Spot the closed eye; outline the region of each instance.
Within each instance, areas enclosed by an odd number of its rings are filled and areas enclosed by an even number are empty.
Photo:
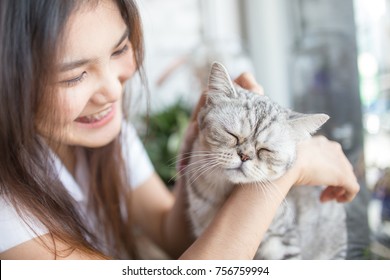
[[[71,87],[76,85],[80,83],[84,80],[87,75],[87,72],[85,71],[83,71],[80,75],[74,78],[67,80],[62,81],[59,83],[65,86],[70,87]]]
[[[125,53],[129,50],[129,46],[127,43],[124,47],[116,51],[111,55],[114,56],[119,56]]]
[[[261,152],[265,152],[272,153],[273,151],[267,148],[261,148],[258,150],[258,154],[263,153]]]
[[[230,131],[226,131],[228,134],[234,137],[236,141],[236,145],[240,144],[239,143],[239,138],[235,135],[234,134],[229,132]]]

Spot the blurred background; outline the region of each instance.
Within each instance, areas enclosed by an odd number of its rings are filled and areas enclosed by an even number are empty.
[[[188,117],[202,90],[206,88],[206,81],[211,63],[216,60],[224,63],[233,78],[245,71],[252,72],[270,97],[282,105],[303,112],[324,112],[332,117],[320,132],[341,143],[345,152],[353,164],[362,189],[357,198],[347,205],[349,233],[349,259],[390,259],[390,4],[390,0],[166,0],[138,0],[145,31],[146,53],[145,67],[150,93],[150,105],[147,111],[145,103],[137,103],[137,125],[144,135],[147,149],[156,169],[169,186],[175,181],[175,159],[181,138],[188,122]],[[140,89],[134,89],[134,96],[145,97]]]

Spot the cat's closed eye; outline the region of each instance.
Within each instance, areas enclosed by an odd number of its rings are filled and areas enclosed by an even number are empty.
[[[271,150],[267,148],[261,147],[263,148],[258,149],[258,152],[257,152],[260,157],[261,154],[268,153],[272,153],[272,150]]]
[[[235,140],[235,144],[236,146],[239,145],[239,140],[238,136],[237,136],[234,134],[228,131],[226,131],[227,133],[228,134],[232,136]]]

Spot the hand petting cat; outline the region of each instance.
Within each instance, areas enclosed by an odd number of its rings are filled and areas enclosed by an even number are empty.
[[[297,157],[295,164],[292,168],[298,170],[298,177],[296,183],[298,185],[323,185],[328,187],[322,193],[320,198],[322,202],[328,201],[333,199],[339,202],[348,202],[352,200],[359,191],[360,187],[354,174],[352,165],[348,160],[345,155],[340,144],[329,140],[323,136],[315,136],[308,140],[298,144]]]

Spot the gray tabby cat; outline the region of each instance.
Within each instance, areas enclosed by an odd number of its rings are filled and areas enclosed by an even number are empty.
[[[277,187],[270,182],[284,174],[294,162],[296,154],[296,143],[307,138],[324,124],[330,118],[324,114],[301,114],[281,107],[267,97],[252,93],[233,84],[225,68],[220,63],[213,63],[209,79],[209,89],[206,103],[199,113],[198,119],[199,127],[199,134],[194,144],[189,163],[184,172],[189,200],[189,215],[195,235],[199,236],[209,224],[235,185],[257,182],[259,188],[267,188],[271,199],[278,194]],[[301,187],[292,188],[281,205],[255,256],[256,259],[342,259],[346,257],[347,244],[346,215],[343,205],[334,202],[320,203],[319,198],[322,189],[318,187]]]

